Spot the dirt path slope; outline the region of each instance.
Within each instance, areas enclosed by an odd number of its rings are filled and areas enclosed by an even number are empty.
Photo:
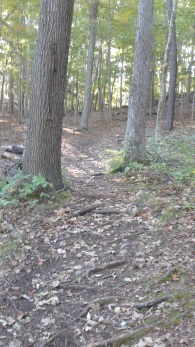
[[[84,347],[106,346],[163,347],[191,347],[195,345],[195,319],[194,315],[195,293],[195,273],[194,268],[195,242],[194,211],[182,209],[186,193],[181,186],[167,177],[143,175],[140,171],[126,177],[122,174],[110,175],[106,174],[108,161],[112,154],[110,150],[121,149],[125,125],[125,120],[123,116],[117,118],[110,129],[108,120],[102,128],[101,117],[91,120],[91,130],[87,133],[73,132],[74,128],[70,119],[64,128],[62,158],[63,164],[68,170],[66,176],[71,183],[71,189],[66,197],[34,205],[26,203],[13,207],[6,207],[0,211],[0,253],[1,257],[0,280],[0,346],[6,347],[53,347],[75,346]],[[163,219],[166,208],[172,206],[172,212],[168,218]]]

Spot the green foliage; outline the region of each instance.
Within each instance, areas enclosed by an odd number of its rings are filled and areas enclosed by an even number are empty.
[[[11,257],[14,252],[15,252],[17,248],[19,243],[19,239],[15,239],[7,243],[2,244],[0,248],[0,260],[3,259]]]
[[[118,150],[107,150],[106,152],[114,155],[112,159],[110,160],[109,164],[109,168],[108,173],[112,173],[111,174],[123,171],[125,167],[124,160],[124,151],[122,150],[116,151]]]
[[[156,170],[162,173],[165,172],[169,174],[174,180],[179,181],[191,181],[195,182],[195,164],[193,159],[194,155],[194,140],[184,135],[179,138],[173,139],[172,140],[171,135],[166,137],[161,141],[157,141],[155,145],[155,140],[151,140],[148,145],[148,149],[150,153],[151,167]]]
[[[194,185],[195,183],[195,163],[193,159],[194,157],[194,139],[184,135],[175,139],[171,139],[171,134],[159,141],[152,138],[149,141],[147,145],[149,164],[143,164],[135,162],[130,162],[124,161],[124,154],[123,150],[117,151],[108,151],[114,155],[109,164],[109,173],[115,173],[121,171],[123,171],[126,176],[136,176],[136,179],[145,184],[157,182],[162,179],[164,183],[168,180]],[[171,209],[165,213],[163,217],[168,218],[168,216],[175,212]],[[183,208],[190,209],[194,206],[190,203]]]
[[[20,170],[14,177],[9,177],[4,179],[0,181],[0,206],[5,206],[9,204],[15,205],[19,202],[24,201],[30,199],[42,199],[46,197],[48,192],[52,189],[52,185],[45,180],[45,178],[40,175],[35,176],[31,178],[30,176],[24,176]]]

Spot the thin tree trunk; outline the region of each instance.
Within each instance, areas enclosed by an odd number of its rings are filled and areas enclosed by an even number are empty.
[[[191,68],[189,68],[188,71],[188,76],[186,82],[186,91],[185,106],[185,112],[187,116],[189,113],[189,109],[190,97],[191,81]]]
[[[14,91],[13,93],[14,84],[13,75],[12,68],[10,68],[9,73],[9,94],[8,92],[9,96],[9,110],[8,108],[10,116],[12,116],[14,113]]]
[[[3,112],[3,106],[4,96],[4,92],[5,78],[5,73],[3,73],[2,78],[1,88],[1,92],[0,107],[0,112]]]
[[[120,76],[120,100],[119,98],[120,102],[119,100],[120,106],[118,107],[122,108],[123,102],[123,82],[124,66],[124,45],[122,46],[121,57],[121,61]]]
[[[144,162],[146,159],[145,132],[145,124],[150,86],[150,73],[152,50],[153,40],[152,36],[153,24],[153,14],[154,0],[139,0],[135,47],[133,76],[129,101],[128,115],[124,146],[125,154],[124,153],[125,159],[140,162]]]
[[[84,101],[84,102],[82,114],[81,119],[81,129],[86,130],[88,129],[88,120],[91,109],[91,94],[93,67],[94,55],[96,36],[96,24],[98,12],[99,0],[91,0],[90,17],[90,31],[89,48],[88,52],[87,71],[85,86]]]
[[[160,89],[160,93],[158,107],[156,121],[156,125],[155,136],[157,139],[160,135],[161,131],[161,124],[164,110],[165,106],[166,90],[166,84],[168,68],[169,64],[169,60],[171,45],[172,35],[175,19],[177,4],[178,0],[174,0],[172,12],[170,21],[169,28],[168,38],[164,54],[164,59],[162,72],[162,76]]]
[[[192,103],[192,108],[191,119],[191,123],[192,125],[194,120],[194,116],[195,102],[195,91],[193,94]]]
[[[177,75],[177,45],[176,30],[176,26],[175,21],[174,19],[173,24],[173,25],[171,29],[171,42],[170,63],[170,71],[169,88],[167,106],[167,108],[165,130],[170,131],[173,129],[174,114],[175,106],[176,83]],[[166,0],[167,10],[169,21],[170,23],[171,19],[171,16],[173,8],[173,4],[172,0]]]
[[[109,17],[108,21],[109,33],[107,45],[108,49],[107,56],[107,62],[108,80],[108,113],[111,120],[112,114],[112,98],[111,81],[111,32],[112,20],[111,9],[111,5],[110,0],[108,0]]]

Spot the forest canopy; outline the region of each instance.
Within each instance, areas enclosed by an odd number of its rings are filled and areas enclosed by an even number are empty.
[[[128,0],[101,0],[99,6],[94,62],[92,96],[94,110],[101,110],[104,104],[108,103],[109,92],[108,79],[108,66],[110,62],[111,76],[112,107],[119,107],[128,102],[129,88],[132,78],[136,21],[137,15],[138,1],[131,1],[131,5]],[[0,44],[1,94],[1,109],[11,97],[12,103],[10,113],[13,113],[14,101],[17,106],[21,118],[27,115],[28,111],[32,64],[37,33],[40,5],[40,1],[36,0],[27,1],[23,0],[2,0],[0,7],[0,29],[1,35]],[[82,109],[84,94],[89,36],[89,21],[90,1],[75,1],[67,79],[66,94],[66,110]],[[190,87],[193,91],[195,80],[193,67],[194,63],[195,30],[194,21],[195,4],[193,0],[178,2],[176,22],[178,58],[177,93],[186,93]],[[161,0],[156,0],[154,6],[154,28],[153,32],[154,38],[153,60],[154,82],[153,91],[154,99],[158,98],[159,92],[163,57],[168,35],[168,21],[165,2]],[[108,56],[108,41],[111,46],[111,57]]]

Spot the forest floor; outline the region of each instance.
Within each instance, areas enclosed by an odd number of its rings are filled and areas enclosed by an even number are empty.
[[[109,160],[122,148],[126,121],[124,113],[113,115],[112,122],[95,113],[91,118],[89,131],[82,133],[74,130],[79,124],[79,117],[76,125],[70,116],[65,119],[63,132],[62,162],[66,179],[70,186],[69,190],[44,200],[28,200],[15,205],[2,207],[0,213],[0,346],[7,347],[75,347],[125,347],[129,346],[138,347],[191,347],[195,346],[195,170],[195,128],[188,119],[176,120],[174,131],[163,136],[157,146],[153,139],[155,119],[148,119],[147,137],[154,160],[151,165],[145,166],[131,164],[126,173],[108,174]],[[9,117],[0,116],[1,144],[25,143],[25,125],[19,124]],[[0,178],[11,165],[8,160],[0,158]]]

